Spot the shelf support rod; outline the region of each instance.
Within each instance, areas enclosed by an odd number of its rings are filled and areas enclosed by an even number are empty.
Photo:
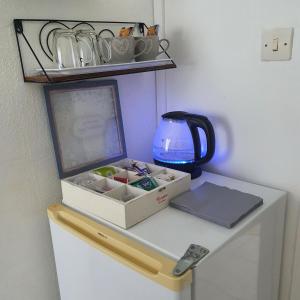
[[[34,50],[30,44],[26,36],[25,36],[21,19],[16,19],[14,20],[15,32],[16,32],[18,48],[21,62],[23,76],[25,80],[25,75],[20,48],[18,36],[18,34],[21,34],[30,50],[33,55],[38,63],[44,74],[47,78],[48,81],[51,82],[51,80],[44,68],[37,56]]]

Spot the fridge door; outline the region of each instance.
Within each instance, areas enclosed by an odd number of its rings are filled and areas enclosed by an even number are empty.
[[[191,300],[191,292],[192,272],[189,271],[180,277],[174,277],[171,272],[176,262],[151,249],[146,247],[103,225],[97,223],[88,218],[61,205],[52,205],[48,210],[58,278],[61,297],[62,300],[120,300],[151,300],[155,299],[174,300]]]

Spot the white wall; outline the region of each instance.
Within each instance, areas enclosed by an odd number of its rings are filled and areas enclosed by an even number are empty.
[[[300,21],[299,17],[300,5],[299,0],[250,0],[246,1],[232,0],[192,0],[183,2],[179,0],[165,0],[165,11],[166,35],[171,41],[171,52],[179,69],[166,72],[166,92],[167,110],[185,110],[204,114],[210,117],[216,127],[217,149],[215,157],[207,168],[219,173],[282,189],[289,191],[289,199],[287,215],[286,234],[282,280],[281,299],[288,300],[290,284],[293,271],[294,248],[300,197],[299,173],[300,165],[300,141],[299,136],[300,124],[300,86],[299,82],[300,66]],[[295,27],[293,58],[291,62],[260,62],[260,36],[262,28],[285,27]],[[299,288],[299,281],[293,284]],[[159,107],[164,107],[160,102]],[[299,299],[299,295],[293,299]]]
[[[152,0],[130,0],[124,1],[88,0],[82,1],[62,0],[43,1],[33,0],[24,1],[10,0],[0,0],[0,139],[0,285],[0,300],[54,300],[59,299],[49,228],[46,213],[47,205],[61,200],[61,192],[48,124],[41,85],[35,84],[23,83],[12,23],[13,18],[49,18],[135,20],[142,20],[149,24],[153,22]],[[120,94],[129,155],[142,159],[151,159],[151,142],[153,133],[155,129],[155,96],[154,73],[118,77]],[[146,123],[142,121],[145,114],[150,121]],[[140,137],[145,137],[145,143]]]

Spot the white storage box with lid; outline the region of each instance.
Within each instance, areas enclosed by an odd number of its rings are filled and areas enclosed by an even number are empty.
[[[68,84],[50,85],[44,87],[48,113],[58,168],[61,181],[63,196],[63,203],[75,209],[89,213],[102,218],[123,228],[128,228],[143,220],[151,215],[168,206],[169,200],[179,194],[189,190],[191,179],[189,174],[156,166],[152,164],[139,162],[146,165],[151,177],[157,182],[158,187],[149,191],[130,185],[141,178],[137,173],[123,168],[132,160],[127,158],[126,147],[117,84],[116,80],[107,80],[103,81],[91,81]],[[97,175],[92,171],[100,167],[106,167],[113,168],[116,176],[128,179],[128,184],[123,183],[107,177]],[[169,176],[171,180],[163,180]]]

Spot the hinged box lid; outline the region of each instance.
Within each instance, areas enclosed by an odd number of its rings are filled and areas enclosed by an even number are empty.
[[[119,160],[127,157],[126,148],[118,90],[117,80],[106,80],[104,81],[90,81],[73,83],[49,85],[45,86],[44,89],[50,126],[60,178],[72,176]]]

